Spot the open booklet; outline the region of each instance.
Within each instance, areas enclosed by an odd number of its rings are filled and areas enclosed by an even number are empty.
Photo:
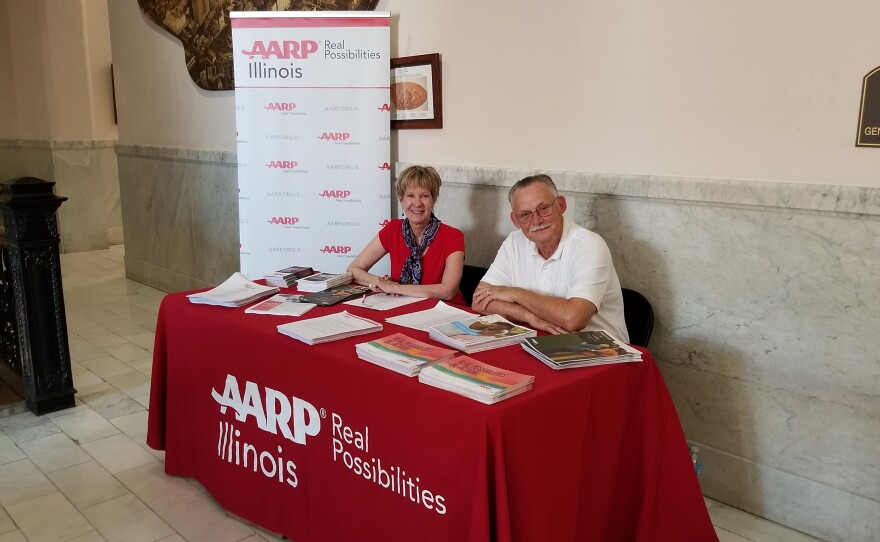
[[[211,290],[187,295],[189,302],[197,304],[205,304],[232,307],[239,307],[278,293],[279,288],[261,285],[249,280],[240,273],[236,272],[228,279]]]
[[[398,296],[381,293],[377,293],[361,298],[343,302],[350,305],[381,311],[389,310],[424,300],[425,298],[412,297],[408,296]]]
[[[473,313],[449,305],[439,300],[434,308],[387,318],[387,322],[402,326],[420,330],[427,331],[433,326],[454,321],[458,319],[475,317]]]

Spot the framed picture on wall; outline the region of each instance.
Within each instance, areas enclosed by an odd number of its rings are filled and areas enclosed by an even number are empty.
[[[440,57],[439,53],[428,54],[391,59],[391,80],[390,84],[391,116],[391,129],[419,129],[442,128],[442,103]]]

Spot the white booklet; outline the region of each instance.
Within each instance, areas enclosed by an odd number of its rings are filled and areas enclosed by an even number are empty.
[[[239,307],[253,302],[259,299],[273,295],[279,292],[279,288],[261,285],[249,280],[240,273],[236,272],[228,279],[211,290],[187,295],[191,303],[215,305],[231,307]]]
[[[287,316],[300,316],[317,305],[313,303],[299,302],[303,295],[291,294],[278,294],[257,304],[247,308],[244,312],[251,314],[257,314]]]
[[[281,325],[277,328],[279,332],[311,345],[323,343],[382,330],[383,326],[379,323],[365,318],[359,317],[345,311],[325,316],[298,321]]]
[[[428,331],[430,327],[454,321],[460,319],[474,317],[473,313],[449,305],[439,300],[437,304],[434,308],[422,311],[410,313],[390,318],[385,318],[387,322],[402,326],[424,331]]]
[[[344,304],[367,308],[382,311],[393,309],[402,306],[424,300],[425,298],[412,297],[408,296],[395,296],[382,293],[378,293],[360,298],[347,301]]]

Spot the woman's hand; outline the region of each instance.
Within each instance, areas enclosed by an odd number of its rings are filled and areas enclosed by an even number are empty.
[[[369,285],[372,291],[377,292],[381,292],[389,295],[393,295],[397,296],[402,295],[402,285],[396,282],[390,280],[390,279],[387,275]]]

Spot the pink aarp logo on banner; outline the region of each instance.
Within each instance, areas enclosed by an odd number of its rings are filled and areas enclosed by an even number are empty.
[[[297,107],[296,103],[292,102],[270,102],[264,106],[264,110],[285,112],[294,111]]]
[[[351,134],[347,132],[324,132],[317,138],[324,141],[347,141],[351,136]]]
[[[351,195],[351,191],[347,190],[325,190],[319,194],[320,197],[325,198],[335,198],[339,199],[339,198],[343,199],[347,198]]]
[[[308,59],[308,56],[318,50],[318,42],[311,40],[304,40],[298,41],[294,40],[276,41],[265,42],[261,40],[257,40],[253,44],[250,50],[243,49],[241,53],[252,59],[258,56],[264,59],[274,58],[277,59]]]
[[[296,217],[284,216],[279,216],[275,217],[271,217],[267,222],[267,223],[275,225],[281,225],[296,226],[300,222],[300,218]]]
[[[323,253],[338,254],[346,254],[351,253],[352,247],[348,246],[338,245],[327,245],[319,251]]]
[[[391,171],[391,167],[389,163],[385,162],[381,165],[377,167],[381,170]]]
[[[383,104],[377,109],[380,111],[386,112],[390,112],[390,106],[386,103],[387,104]]]
[[[380,227],[384,228],[386,226],[390,223],[390,221],[389,219],[385,219],[379,223]]]
[[[274,160],[267,163],[265,167],[272,169],[293,169],[298,165],[298,161],[280,160]]]

